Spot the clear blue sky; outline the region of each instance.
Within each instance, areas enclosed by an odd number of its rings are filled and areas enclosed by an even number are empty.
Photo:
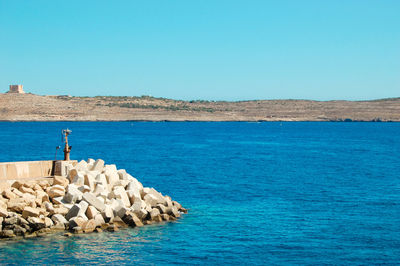
[[[85,0],[75,1],[28,1],[0,0],[0,92],[8,91],[8,84],[23,84],[26,91],[38,94],[65,94],[85,96],[106,95],[148,95],[178,99],[236,100],[251,99],[276,99],[280,98],[328,100],[333,99],[369,99],[400,96],[400,0],[382,0],[288,1],[248,0],[244,1],[224,0],[92,1]]]

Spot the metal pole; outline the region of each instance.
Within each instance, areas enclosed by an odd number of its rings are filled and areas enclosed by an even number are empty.
[[[56,147],[55,158],[55,162],[57,159],[57,154],[58,150],[62,147],[58,146]]]
[[[63,132],[65,136],[65,140],[64,155],[64,159],[65,161],[69,161],[70,159],[70,153],[72,146],[69,146],[68,143],[68,136],[72,131],[68,129],[64,130],[63,131]]]

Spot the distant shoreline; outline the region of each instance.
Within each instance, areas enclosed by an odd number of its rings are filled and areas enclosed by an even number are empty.
[[[400,122],[400,98],[377,99],[368,101],[350,101],[340,100],[324,101],[302,100],[261,100],[229,102],[225,101],[185,101],[145,96],[138,97],[110,96],[82,97],[74,97],[66,95],[52,96],[44,96],[32,94],[0,94],[0,121],[13,122],[20,122],[45,121],[54,122],[58,121],[69,122],[75,121],[88,122],[122,121],[133,122],[233,122]]]
[[[387,121],[361,120],[343,121],[339,120],[333,121],[334,120],[328,121],[304,120],[302,121],[298,120],[299,121],[289,121],[283,120],[279,121],[275,121],[259,120],[261,121],[251,120],[246,121],[244,120],[225,120],[221,121],[213,120],[214,121],[208,120],[181,120],[177,121],[171,120],[0,120],[0,123],[7,122],[13,122],[17,123],[22,122],[40,122],[38,123],[47,122],[53,123],[56,122],[108,122],[112,123],[114,122],[149,123],[188,123],[186,122],[195,123],[254,123],[283,123],[281,122],[290,123],[311,123],[315,122],[328,123],[399,123],[400,121],[393,121],[389,120]]]

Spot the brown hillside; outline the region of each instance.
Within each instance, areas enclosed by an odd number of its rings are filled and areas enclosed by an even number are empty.
[[[139,120],[156,121],[168,120],[173,121],[340,121],[344,120],[351,121],[400,121],[400,98],[365,101],[321,101],[299,100],[263,100],[234,102],[216,101],[182,101],[144,96],[140,97],[113,97],[109,96],[87,97],[55,96],[43,96],[31,94],[0,94],[0,120],[15,121],[96,121],[100,120],[109,121]]]

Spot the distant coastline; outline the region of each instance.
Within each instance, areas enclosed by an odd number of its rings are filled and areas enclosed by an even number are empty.
[[[342,100],[326,101],[302,100],[256,100],[231,102],[227,101],[184,101],[146,96],[136,97],[113,96],[75,97],[65,95],[53,96],[43,96],[27,93],[29,94],[0,94],[0,121],[157,121],[161,122],[198,121],[242,121],[253,122],[276,121],[324,121],[347,122],[400,122],[400,98],[395,98],[361,101],[346,101]]]

